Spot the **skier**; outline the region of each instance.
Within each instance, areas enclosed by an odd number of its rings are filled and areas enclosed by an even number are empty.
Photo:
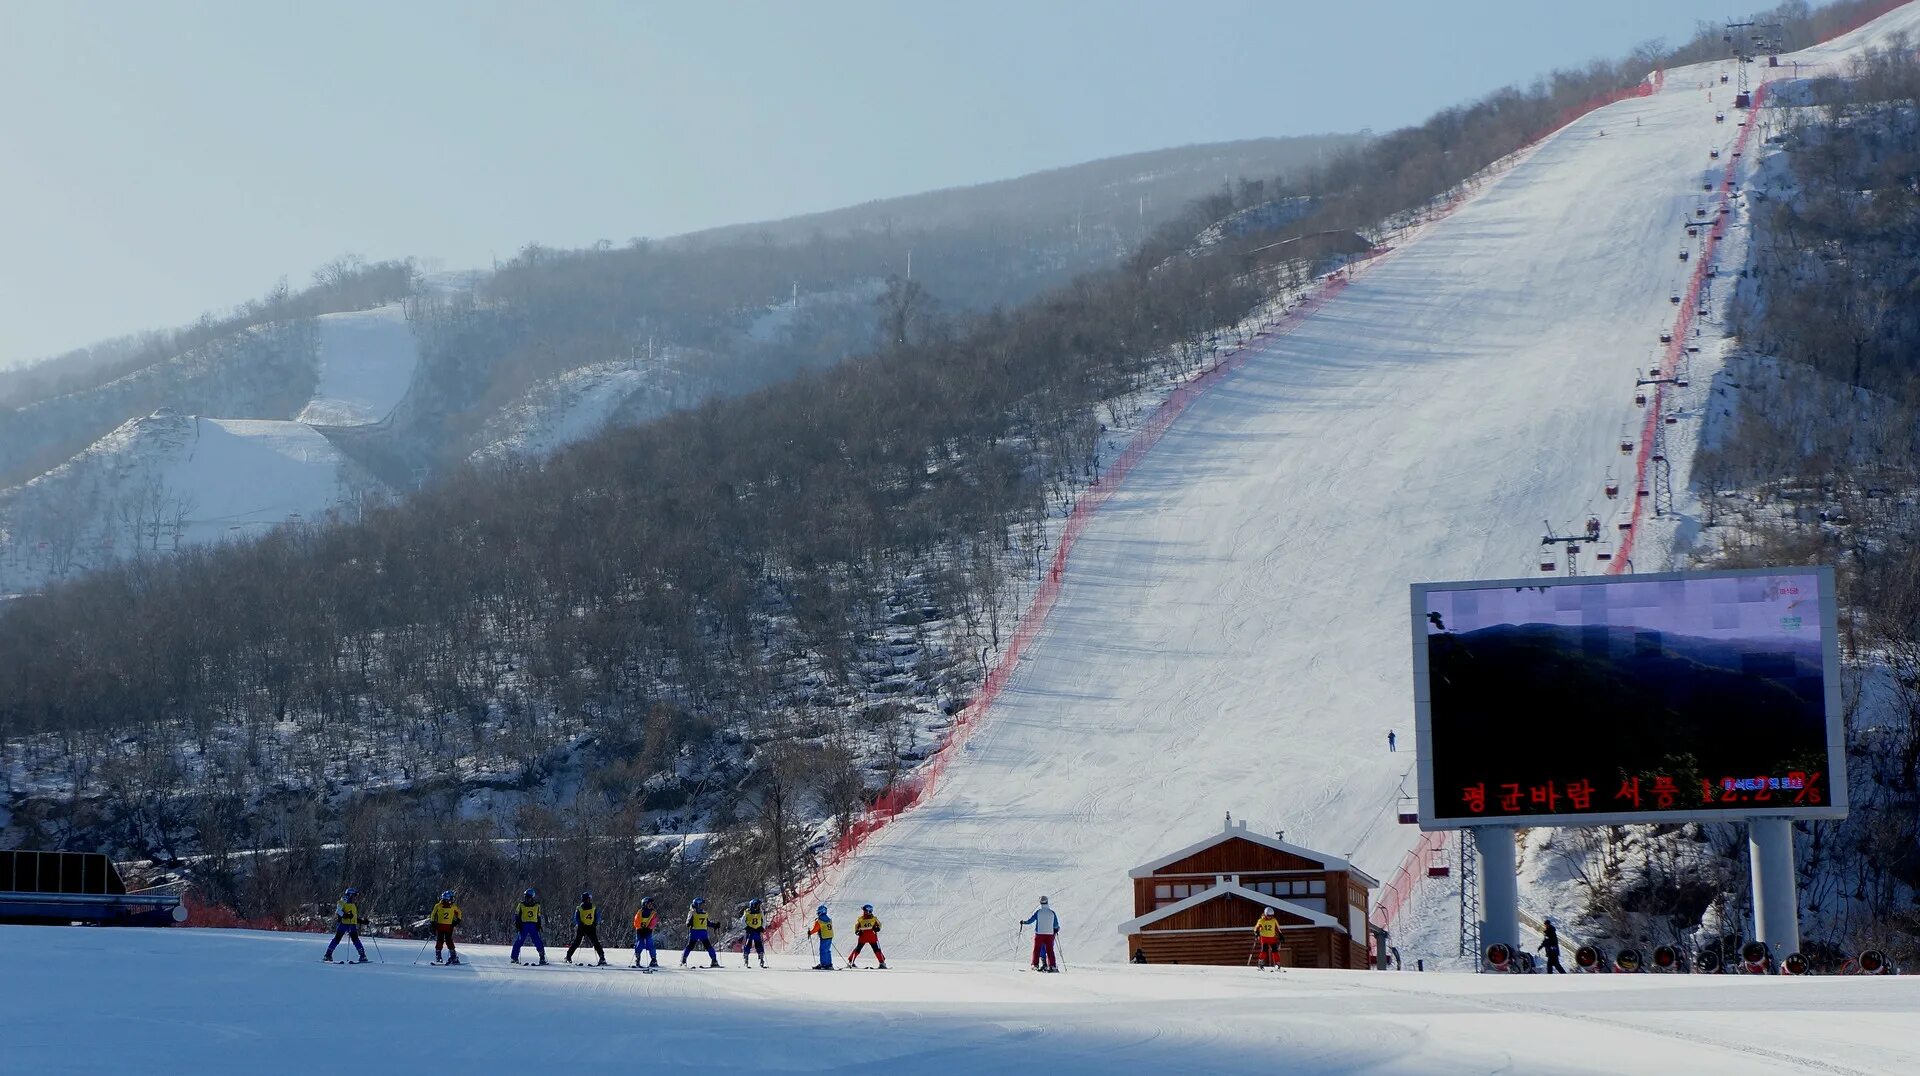
[[[1279,946],[1280,925],[1274,909],[1264,908],[1262,916],[1255,924],[1254,931],[1256,935],[1259,958],[1259,965],[1263,970],[1272,964],[1277,965],[1279,957]]]
[[[349,963],[367,963],[367,957],[359,936],[362,919],[356,900],[357,889],[350,887],[345,889],[341,898],[336,904],[334,918],[335,932],[323,958],[323,962],[332,962],[335,949],[343,938],[350,938],[358,954],[358,959]]]
[[[878,962],[878,969],[887,970],[886,961],[878,939],[881,924],[874,914],[873,905],[863,905],[862,914],[856,921],[855,926],[857,944],[847,959],[848,967],[855,967],[855,961],[865,947],[871,945]]]
[[[633,924],[635,932],[634,949],[634,968],[642,967],[640,958],[643,947],[650,957],[650,968],[658,968],[657,949],[653,936],[658,923],[658,916],[651,897],[645,897],[633,918]]]
[[[682,956],[681,965],[686,966],[688,957],[696,946],[703,946],[710,959],[712,968],[720,966],[715,949],[709,937],[709,914],[704,910],[704,897],[697,897],[691,902],[685,924],[689,931],[687,940]]]
[[[766,919],[760,899],[756,898],[750,901],[743,917],[745,936],[742,943],[743,965],[750,965],[752,955],[758,953],[761,968],[766,968],[764,952],[764,934]]]
[[[820,947],[820,958],[818,963],[813,966],[813,970],[833,970],[833,926],[826,904],[817,907],[815,923],[810,926],[807,932],[809,936],[818,935]]]
[[[535,889],[529,888],[524,891],[522,899],[515,905],[515,914],[518,925],[518,931],[511,950],[510,959],[516,964],[520,963],[520,956],[523,944],[530,940],[538,953],[538,965],[545,965],[544,942],[540,929],[543,923],[542,911]]]
[[[1544,921],[1543,941],[1536,946],[1536,950],[1543,951],[1547,962],[1546,974],[1557,972],[1565,974],[1566,970],[1562,965],[1560,959],[1560,944],[1555,926],[1550,918]]]
[[[1394,731],[1390,729],[1386,737],[1390,753],[1396,752],[1396,735]]]
[[[607,965],[605,954],[597,937],[597,908],[593,903],[591,892],[583,892],[575,912],[575,933],[566,954],[566,959],[570,964],[575,951],[585,942],[590,942],[598,957],[598,965]]]
[[[439,902],[435,904],[430,913],[434,936],[434,959],[437,964],[441,962],[443,945],[446,953],[445,964],[456,965],[460,963],[454,944],[454,929],[462,923],[461,910],[455,901],[455,891],[448,890],[441,893]]]
[[[1034,926],[1034,940],[1031,963],[1033,970],[1058,971],[1054,945],[1055,937],[1060,931],[1060,919],[1050,907],[1048,897],[1043,895],[1039,899],[1039,906],[1032,915],[1021,921],[1022,926],[1030,924]]]

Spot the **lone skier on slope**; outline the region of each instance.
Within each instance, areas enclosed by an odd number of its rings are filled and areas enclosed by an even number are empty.
[[[607,965],[605,954],[597,935],[597,920],[598,908],[594,905],[591,892],[583,892],[578,906],[575,911],[575,925],[574,936],[566,954],[566,960],[570,964],[575,951],[585,942],[590,942],[599,959],[598,965]]]
[[[720,967],[715,949],[709,937],[709,915],[706,911],[704,897],[695,897],[691,902],[685,924],[689,931],[681,962],[682,967],[687,964],[688,958],[696,946],[704,947],[713,967]]]
[[[515,907],[515,916],[518,926],[518,931],[511,950],[510,958],[514,963],[519,964],[523,944],[531,940],[538,954],[538,964],[545,965],[544,942],[541,931],[543,920],[541,906],[535,889],[529,887]]]
[[[1555,972],[1565,974],[1566,970],[1562,965],[1560,959],[1560,944],[1555,926],[1550,918],[1544,921],[1543,939],[1536,949],[1544,952],[1547,963],[1546,973],[1551,974]]]
[[[454,929],[462,923],[461,909],[455,902],[455,893],[451,889],[440,894],[440,899],[433,907],[429,916],[434,935],[434,959],[436,963],[441,962],[443,945],[446,953],[445,963],[453,966],[460,963],[454,944]]]
[[[1048,897],[1043,895],[1039,899],[1039,905],[1032,915],[1021,921],[1021,926],[1034,925],[1034,940],[1031,962],[1032,970],[1058,971],[1054,942],[1060,931],[1060,919],[1050,907]],[[1044,969],[1042,962],[1044,956]]]
[[[862,951],[870,944],[878,961],[878,969],[887,970],[886,960],[878,939],[881,923],[874,915],[872,904],[863,905],[862,914],[855,922],[857,944],[847,959],[848,967],[856,967],[855,962]]]
[[[833,970],[833,925],[826,905],[822,904],[816,910],[816,920],[807,931],[809,936],[819,936],[820,958],[818,963],[813,966],[813,970]]]
[[[1396,752],[1396,735],[1394,731],[1390,729],[1386,738],[1390,753]]]
[[[643,947],[650,957],[650,968],[658,968],[657,949],[653,934],[658,924],[658,916],[651,897],[644,897],[640,908],[633,917],[633,925],[635,933],[634,946],[634,968],[642,967],[640,959]]]
[[[743,917],[745,933],[742,943],[743,965],[750,966],[752,956],[757,953],[761,967],[766,968],[764,949],[764,934],[766,923],[766,918],[760,898],[750,900]]]
[[[357,890],[349,886],[343,893],[334,910],[334,934],[322,960],[331,963],[336,948],[343,938],[350,938],[358,954],[358,960],[348,962],[359,963],[367,962],[367,957],[359,936],[362,917],[356,900]]]
[[[1256,935],[1259,958],[1259,967],[1263,969],[1278,964],[1279,950],[1280,924],[1273,908],[1265,908],[1261,917],[1255,924],[1254,931]]]

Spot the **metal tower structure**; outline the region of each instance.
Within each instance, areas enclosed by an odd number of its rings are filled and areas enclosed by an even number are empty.
[[[1459,925],[1461,954],[1473,959],[1477,971],[1481,958],[1480,933],[1480,908],[1477,848],[1473,828],[1459,829]]]

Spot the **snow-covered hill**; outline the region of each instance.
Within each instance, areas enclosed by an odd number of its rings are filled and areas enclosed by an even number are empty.
[[[377,947],[385,962],[339,967],[319,963],[326,938],[236,931],[4,927],[11,974],[0,976],[0,1029],[8,1072],[602,1072],[650,1070],[829,1072],[955,1072],[1278,1071],[1309,1073],[1732,1071],[1914,1072],[1920,1060],[1910,1031],[1920,980],[1900,978],[1798,979],[1689,976],[1508,977],[1296,971],[1282,975],[1173,967],[1069,967],[1063,975],[1030,975],[1014,963],[927,962],[900,945],[891,971],[815,973],[801,954],[774,953],[768,969],[682,970],[663,952],[664,970],[647,976],[623,967],[631,953],[611,950],[615,968],[566,967],[550,935],[548,968],[513,968],[499,947],[463,947],[463,967],[415,964],[418,942],[391,938]]]
[[[259,392],[206,395],[193,401],[208,404],[198,415],[169,407],[125,421],[65,462],[16,488],[0,490],[0,591],[27,589],[135,554],[167,552],[189,545],[251,536],[281,524],[315,522],[347,509],[383,485],[329,441],[319,428],[369,425],[386,419],[408,392],[418,363],[418,349],[401,303],[366,310],[322,315],[305,327],[296,323],[270,325],[241,335],[251,340],[294,338],[312,343],[273,351],[299,355],[286,361],[304,371],[311,361],[314,390],[295,421],[284,418],[292,410],[264,407]],[[121,399],[114,384],[94,393],[103,408]],[[236,361],[241,379],[261,371]]]
[[[1656,355],[1692,265],[1677,258],[1707,183],[1717,179],[1739,127],[1720,63],[1669,72],[1661,92],[1601,108],[1556,133],[1468,205],[1356,275],[1354,283],[1287,334],[1274,335],[1187,413],[1104,504],[1067,563],[1065,585],[1041,635],[931,798],[881,831],[819,890],[837,903],[884,905],[897,944],[942,956],[967,953],[1046,892],[1074,930],[1083,959],[1123,956],[1115,926],[1134,913],[1126,870],[1205,835],[1227,810],[1387,877],[1413,841],[1393,816],[1414,756],[1405,588],[1417,580],[1534,575],[1542,523],[1563,530],[1593,515],[1613,534],[1633,502],[1604,496],[1607,478],[1633,473],[1619,441],[1636,438],[1643,418],[1631,400],[1635,373]],[[1857,32],[1783,63],[1843,64],[1850,51],[1920,26],[1920,5],[1910,5]],[[1690,532],[1684,509],[1676,520],[1642,522],[1632,567],[1656,571]],[[1695,414],[1681,398],[1668,434],[1677,490],[1684,490]],[[1388,730],[1398,729],[1402,753],[1387,753]]]
[[[297,417],[300,422],[324,426],[349,426],[376,423],[387,417],[401,401],[411,384],[419,360],[418,345],[405,317],[404,304],[393,303],[370,310],[327,314],[316,317],[318,382],[312,399]]]

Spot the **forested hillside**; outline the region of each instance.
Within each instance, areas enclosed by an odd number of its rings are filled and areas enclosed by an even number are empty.
[[[128,565],[12,603],[0,622],[0,716],[13,827],[45,842],[170,857],[204,851],[193,872],[206,892],[253,913],[292,914],[317,871],[379,839],[416,850],[387,868],[394,884],[557,871],[562,847],[594,850],[619,878],[654,877],[735,895],[793,884],[816,841],[826,839],[923,757],[1001,646],[1000,629],[1045,557],[1049,521],[1098,470],[1102,429],[1131,422],[1138,397],[1208,361],[1210,336],[1302,284],[1317,266],[1287,261],[1281,239],[1401,220],[1548,128],[1570,105],[1645,77],[1631,64],[1597,67],[1449,112],[1294,178],[1242,185],[1184,209],[1125,261],[1013,310],[968,315],[960,303],[934,308],[943,263],[989,266],[954,254],[915,255],[915,277],[887,281],[866,357],[589,441],[550,458],[468,467],[353,526],[280,532],[250,545]],[[444,395],[480,391],[456,373],[466,361],[525,380],[552,371],[551,356],[628,347],[652,315],[686,335],[717,332],[729,313],[775,299],[799,271],[845,276],[862,247],[830,243],[766,248],[758,272],[702,293],[701,251],[527,252],[477,291],[415,314]],[[1208,225],[1271,200],[1315,207],[1276,231],[1225,230],[1196,246]],[[607,833],[688,834],[707,856],[681,856],[685,842],[605,842]],[[429,844],[453,836],[570,837],[575,843]],[[300,848],[268,861],[228,859],[236,849]]]

